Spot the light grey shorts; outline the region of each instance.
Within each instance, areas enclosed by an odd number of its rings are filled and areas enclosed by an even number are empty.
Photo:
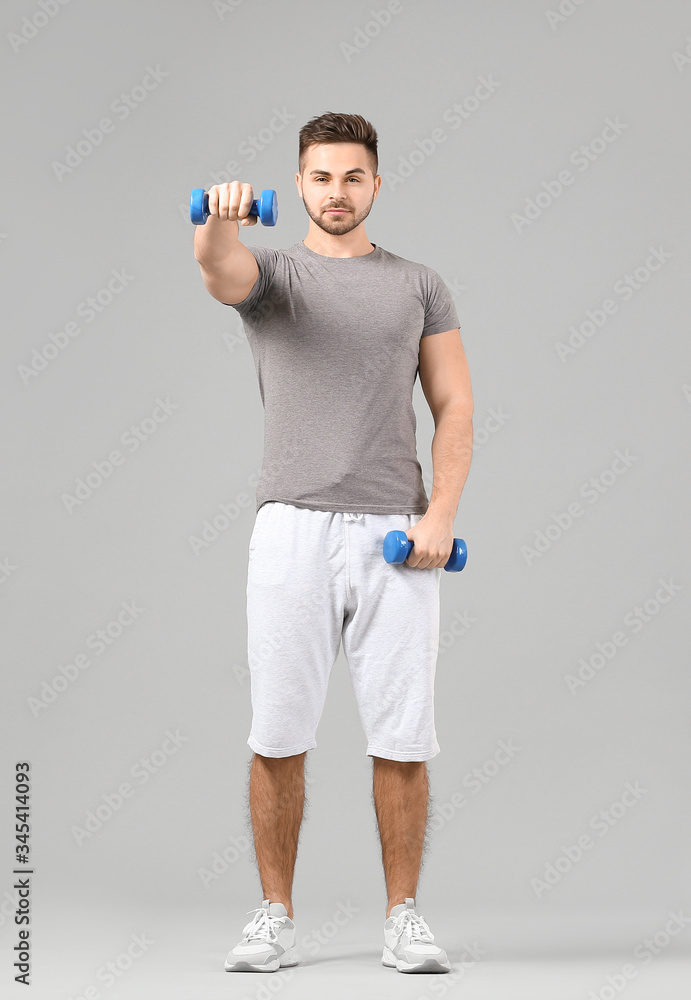
[[[323,711],[329,677],[342,641],[363,728],[367,739],[366,754],[401,761],[423,761],[440,753],[434,725],[434,681],[439,643],[439,591],[442,568],[418,569],[407,564],[388,564],[383,557],[383,541],[388,530],[407,530],[421,519],[423,514],[382,514],[317,511],[271,500],[259,509],[250,541],[247,588],[248,651],[253,715],[248,744],[254,752],[269,757],[285,757],[316,748],[316,729]]]

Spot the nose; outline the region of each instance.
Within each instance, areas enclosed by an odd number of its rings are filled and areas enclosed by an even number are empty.
[[[344,194],[345,190],[344,185],[340,182],[334,182],[329,192],[330,204],[337,205],[339,206],[345,203]]]

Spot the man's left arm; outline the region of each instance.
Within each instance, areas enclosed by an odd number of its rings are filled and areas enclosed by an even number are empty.
[[[407,561],[412,566],[423,568],[443,567],[450,556],[453,544],[453,524],[461,494],[467,478],[472,455],[473,429],[473,400],[469,369],[460,335],[460,328],[421,337],[419,352],[419,375],[422,388],[434,419],[435,431],[432,443],[433,487],[427,511],[417,524],[407,531],[408,538],[415,543]]]

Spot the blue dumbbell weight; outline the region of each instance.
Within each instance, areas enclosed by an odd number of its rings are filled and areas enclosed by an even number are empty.
[[[266,226],[276,226],[278,211],[276,190],[268,189],[262,191],[258,199],[253,200],[250,210],[250,215],[258,216],[261,223]],[[198,225],[204,225],[209,217],[208,194],[203,188],[192,189],[190,200],[190,217],[193,224]]]
[[[383,552],[385,560],[389,563],[404,563],[413,547],[413,542],[408,539],[406,533],[401,530],[388,531],[384,541]],[[460,572],[466,564],[467,558],[467,547],[465,541],[454,537],[452,552],[443,569],[450,572]]]

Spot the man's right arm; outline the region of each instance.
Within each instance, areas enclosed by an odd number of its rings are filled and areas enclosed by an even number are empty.
[[[202,280],[210,294],[219,301],[232,305],[242,302],[249,294],[257,280],[259,272],[255,257],[239,239],[239,220],[245,225],[254,225],[257,221],[257,216],[249,216],[252,200],[252,185],[235,181],[214,186],[208,190],[210,216],[204,225],[195,226],[194,239],[194,249],[195,257],[200,266]]]

